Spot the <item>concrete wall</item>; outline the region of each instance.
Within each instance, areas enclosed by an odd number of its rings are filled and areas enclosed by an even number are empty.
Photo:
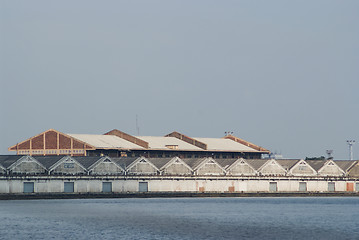
[[[112,182],[112,191],[118,193],[135,192],[139,192],[139,183],[144,182],[148,183],[148,191],[153,192],[270,192],[270,184],[276,184],[276,188],[277,192],[300,192],[299,183],[306,183],[306,191],[311,192],[329,192],[328,183],[335,183],[335,191],[341,192],[348,191],[359,191],[359,189],[348,189],[348,183],[355,187],[359,179],[355,180],[341,179],[327,179],[323,178],[307,179],[299,179],[284,178],[278,179],[258,177],[249,179],[243,178],[232,179],[223,177],[202,178],[182,177],[177,178],[155,177],[138,177],[128,178],[122,176],[116,177],[71,177],[34,177],[36,176],[19,179],[0,178],[0,194],[9,193],[24,193],[24,182],[34,182],[34,193],[59,193],[64,192],[64,182],[74,182],[74,193],[101,193],[103,182]]]

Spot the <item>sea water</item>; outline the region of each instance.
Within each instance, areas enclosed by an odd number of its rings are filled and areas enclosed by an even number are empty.
[[[264,198],[138,198],[116,199],[87,199],[65,200],[8,200],[0,201],[0,239],[359,239],[359,197],[313,197],[291,198],[284,197],[274,198]]]

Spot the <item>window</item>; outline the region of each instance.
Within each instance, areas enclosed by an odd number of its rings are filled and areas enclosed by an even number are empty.
[[[71,169],[69,168],[74,168],[74,163],[64,163],[64,168]]]
[[[180,147],[177,145],[165,145],[165,147],[166,147],[173,150],[177,149]]]

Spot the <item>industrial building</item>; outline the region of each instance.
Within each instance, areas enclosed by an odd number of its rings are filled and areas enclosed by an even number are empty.
[[[261,159],[262,154],[270,154],[268,150],[232,135],[227,135],[222,138],[204,138],[190,137],[177,132],[173,132],[164,136],[133,136],[115,129],[102,135],[86,134],[66,134],[50,129],[23,141],[9,148],[10,152],[15,150],[17,155],[6,155],[0,156],[0,194],[12,194],[71,193],[75,194],[90,193],[118,193],[159,192],[203,193],[212,192],[220,193],[271,192],[359,192],[359,161],[310,160],[296,159]]]
[[[0,157],[0,194],[33,193],[117,193],[140,192],[263,192],[359,192],[359,161],[310,160],[296,159],[255,159],[233,158],[214,158],[210,157],[198,158],[182,158],[178,157],[166,158],[127,157],[91,156],[66,156],[58,155],[50,156],[4,155]]]
[[[164,136],[133,136],[116,129],[100,135],[92,134],[65,134],[53,129],[48,130],[30,138],[20,142],[7,149],[10,151],[16,151],[17,155],[44,156],[60,155],[81,156],[94,156],[129,157],[168,158],[178,157],[183,158],[201,158],[205,157],[222,158],[233,158],[256,159],[261,158],[261,154],[270,154],[269,150],[261,147],[232,135],[227,135],[222,138],[202,138],[190,137],[177,132],[173,132]]]

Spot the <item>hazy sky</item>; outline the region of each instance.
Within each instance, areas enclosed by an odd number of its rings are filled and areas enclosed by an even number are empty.
[[[326,149],[333,149],[335,159],[348,159],[347,139],[356,139],[358,143],[354,147],[354,158],[359,159],[359,0],[286,1],[241,1],[237,0],[169,1],[87,1],[33,1],[0,0],[0,124],[0,154],[8,154],[7,148],[50,128],[66,133],[84,133],[101,134],[115,128],[136,135],[136,113],[139,119],[140,135],[162,136],[175,130],[193,137],[223,137],[225,131],[230,130],[237,136],[274,151],[280,152],[287,158],[299,158],[325,155]]]

